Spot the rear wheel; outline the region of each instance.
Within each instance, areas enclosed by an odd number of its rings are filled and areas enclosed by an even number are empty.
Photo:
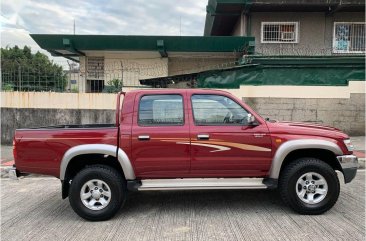
[[[301,158],[296,160],[285,167],[280,176],[279,185],[281,196],[284,202],[294,210],[301,214],[320,214],[329,210],[336,202],[338,198],[340,190],[339,180],[335,171],[326,163],[318,159],[310,158]]]
[[[100,221],[107,220],[114,216],[126,200],[126,182],[120,173],[116,170],[108,166],[100,165],[94,165],[85,168],[78,173],[72,181],[69,192],[69,198],[70,204],[74,211],[82,218],[93,221]]]

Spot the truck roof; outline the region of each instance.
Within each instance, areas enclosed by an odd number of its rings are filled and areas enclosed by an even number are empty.
[[[177,93],[182,93],[186,92],[191,93],[202,93],[200,92],[209,93],[223,93],[230,94],[229,92],[221,90],[209,89],[196,89],[198,88],[190,89],[186,89],[168,88],[162,88],[158,89],[137,89],[129,91],[128,92],[136,93],[143,92],[155,92],[159,93],[163,92],[165,93],[171,91]]]

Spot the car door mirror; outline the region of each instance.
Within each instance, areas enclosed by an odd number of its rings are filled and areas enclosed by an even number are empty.
[[[247,117],[247,122],[249,126],[258,126],[258,123],[253,115],[249,113]]]

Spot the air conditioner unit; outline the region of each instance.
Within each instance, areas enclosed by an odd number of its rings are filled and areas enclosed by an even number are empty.
[[[281,32],[281,40],[286,41],[295,41],[295,33],[293,32]]]

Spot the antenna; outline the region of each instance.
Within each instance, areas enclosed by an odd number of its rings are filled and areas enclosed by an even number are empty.
[[[182,35],[181,26],[181,14],[180,17],[180,37]]]

